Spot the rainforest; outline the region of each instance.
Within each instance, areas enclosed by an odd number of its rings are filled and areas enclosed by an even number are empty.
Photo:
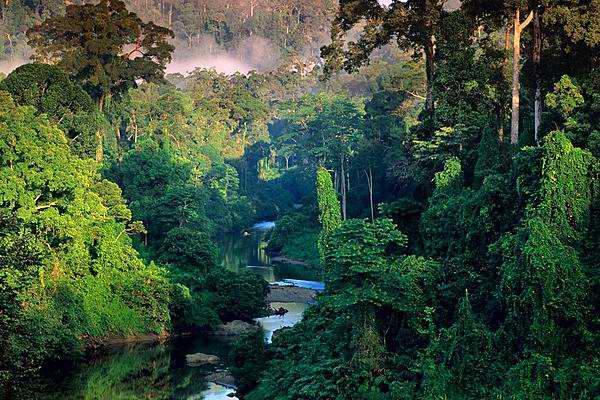
[[[0,1],[0,398],[10,400],[106,399],[289,400],[580,400],[600,398],[600,0],[35,0]]]

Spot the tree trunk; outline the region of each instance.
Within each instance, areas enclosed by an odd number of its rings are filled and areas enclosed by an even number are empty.
[[[334,170],[334,190],[339,193],[340,191],[338,178],[338,174],[337,170]]]
[[[533,44],[533,54],[532,54],[534,69],[535,84],[534,107],[534,135],[536,143],[539,144],[542,106],[541,83],[541,64],[542,42],[541,32],[540,9],[541,8],[537,7],[534,11],[533,26],[534,31]]]
[[[341,160],[341,183],[342,205],[342,210],[343,220],[345,221],[347,217],[346,198],[347,197],[346,190],[346,184],[345,165],[344,167],[345,162],[344,155],[342,155],[340,160]]]
[[[504,143],[504,130],[505,112],[502,101],[498,98],[496,106],[496,112],[498,139],[500,143]],[[508,72],[509,54],[510,49],[511,29],[512,24],[507,23],[505,31],[504,44],[504,55],[503,75],[507,76]]]
[[[373,192],[373,183],[372,170],[370,166],[367,171],[369,172],[365,171],[365,175],[366,175],[369,194],[370,207],[371,217],[371,221],[374,222],[374,213]]]
[[[427,42],[424,49],[425,56],[426,72],[426,98],[425,109],[430,115],[434,113],[433,85],[435,69],[435,36],[431,35],[430,39]]]
[[[513,69],[512,92],[512,105],[511,128],[511,144],[515,145],[518,144],[519,132],[520,82],[520,65],[521,47],[520,42],[522,30],[530,23],[533,17],[533,12],[530,13],[526,20],[522,23],[520,21],[520,9],[515,10],[514,25],[513,50]]]
[[[103,158],[103,135],[101,130],[97,130],[96,133],[96,141],[95,158],[97,162],[102,162]]]
[[[6,35],[9,43],[10,53],[10,62],[13,63],[15,62],[15,57],[14,44],[11,35],[7,33]]]
[[[102,93],[98,101],[98,105],[100,113],[101,112],[103,112],[104,108],[105,101],[106,97],[106,94],[104,93]]]
[[[509,58],[508,56],[510,48],[510,39],[511,27],[509,23],[507,21],[507,24],[505,34],[505,57],[504,59],[505,63],[508,63]]]
[[[511,144],[518,144],[519,126],[520,84],[520,27],[520,11],[518,8],[515,12],[514,21],[513,52],[513,68],[512,91],[512,104],[511,127]]]

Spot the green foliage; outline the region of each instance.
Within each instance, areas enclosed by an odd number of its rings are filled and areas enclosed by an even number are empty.
[[[54,60],[80,83],[97,102],[102,110],[106,96],[123,94],[127,89],[136,86],[136,80],[142,79],[147,81],[162,80],[165,66],[171,59],[171,54],[174,48],[167,40],[174,35],[169,29],[158,26],[151,22],[145,23],[134,13],[127,10],[125,4],[119,0],[104,0],[97,4],[67,5],[64,16],[54,16],[31,28],[27,34],[29,43],[36,51],[36,59],[41,60]]]
[[[69,78],[65,72],[57,67],[44,64],[26,64],[14,70],[0,85],[0,89],[9,92],[17,104],[33,106],[40,113],[46,114],[71,140],[71,148],[77,154],[83,157],[93,157],[102,158],[102,132],[105,127],[104,117],[100,114],[89,95]]]
[[[433,265],[420,258],[402,255],[407,238],[388,220],[377,220],[373,223],[361,220],[347,220],[329,238],[327,262],[331,269],[327,276],[327,289],[317,305],[307,311],[304,320],[293,328],[278,335],[270,349],[272,358],[256,389],[249,395],[248,399],[284,399],[303,398],[318,399],[386,398],[379,388],[388,387],[399,377],[389,374],[388,368],[398,362],[408,369],[415,367],[410,360],[411,348],[423,338],[415,329],[424,334],[427,320],[426,289]]]
[[[229,353],[228,358],[231,372],[236,381],[236,395],[240,396],[244,396],[253,390],[260,379],[260,374],[264,368],[267,360],[265,348],[264,334],[260,331],[256,331],[242,336],[235,341],[232,348]]]
[[[456,320],[451,327],[442,330],[434,339],[428,349],[428,353],[423,362],[425,389],[424,398],[431,399],[445,397],[461,399],[491,396],[494,392],[488,389],[490,383],[495,383],[497,372],[493,363],[494,349],[493,336],[484,324],[477,320],[472,309],[467,292],[459,305]]]
[[[593,159],[584,151],[574,148],[561,132],[553,132],[545,138],[539,203],[530,205],[521,224],[515,233],[504,238],[501,243],[505,261],[501,269],[503,295],[507,304],[510,320],[518,318],[514,323],[523,334],[527,349],[533,353],[553,355],[564,353],[568,345],[559,338],[564,337],[574,341],[585,340],[584,327],[579,325],[586,321],[587,308],[585,304],[587,288],[585,275],[577,249],[587,229],[591,197],[589,168]],[[564,330],[566,326],[575,326],[581,333],[577,335],[567,334]]]
[[[0,321],[1,379],[37,368],[45,360],[76,355],[87,338],[175,330],[192,332],[234,319],[249,320],[265,312],[266,283],[255,275],[228,272],[216,265],[214,240],[218,233],[243,230],[257,217],[279,218],[268,248],[304,260],[320,258],[325,267],[326,289],[297,326],[279,332],[268,347],[259,334],[244,338],[235,347],[230,361],[241,391],[249,399],[586,399],[600,396],[598,380],[599,234],[600,77],[598,69],[597,1],[525,2],[465,0],[453,8],[445,1],[340,1],[330,44],[322,50],[331,81],[317,83],[309,65],[291,53],[271,72],[226,75],[199,69],[186,76],[170,75],[171,84],[158,84],[172,48],[166,41],[171,31],[142,21],[117,1],[66,7],[51,0],[48,4],[0,3],[0,58],[21,55],[24,27],[41,24],[29,32],[38,55],[64,66],[104,108],[104,117],[88,105],[92,101],[55,66],[24,65],[3,82],[17,102],[38,108],[18,108],[0,91]],[[302,45],[315,43],[332,2],[217,2],[181,4],[175,0],[168,12],[154,3],[130,5],[146,18],[169,24],[189,48],[214,38],[211,55],[264,33],[281,49],[303,50]],[[535,18],[521,37],[523,46],[521,84],[521,140],[536,147],[509,148],[504,142],[510,100],[506,26],[519,6],[522,20],[532,10]],[[101,179],[96,165],[69,154],[69,141],[50,121],[72,136],[94,138],[99,131],[89,112],[112,124],[104,131],[105,179]],[[373,53],[373,63],[354,76],[331,74],[339,68],[355,72]],[[132,241],[146,258],[165,263],[166,270],[140,260]],[[73,29],[97,34],[66,40]],[[111,396],[98,385],[90,397]],[[78,154],[99,154],[79,148],[70,143]],[[125,375],[138,371],[124,364]],[[317,213],[323,229],[318,236]]]
[[[314,266],[319,264],[318,238],[320,230],[315,220],[314,216],[310,216],[304,213],[294,212],[285,215],[277,221],[275,228],[270,233],[267,249],[270,252],[279,253],[290,259],[302,261],[306,262]]]
[[[208,292],[200,290],[192,281],[182,279],[175,270],[172,275],[175,275],[173,279],[183,281],[194,289],[192,290],[183,284],[177,283],[173,286],[172,299],[170,310],[171,317],[174,329],[179,332],[191,332],[199,328],[209,328],[220,323],[219,316],[210,303],[210,296]]]
[[[176,265],[180,270],[192,275],[200,273],[206,274],[214,269],[217,264],[217,249],[206,233],[188,228],[173,228],[167,234],[159,251],[160,256],[159,261],[163,263]]]
[[[562,118],[566,119],[579,107],[583,105],[584,99],[577,87],[567,75],[565,75],[554,85],[554,91],[546,95],[546,105],[551,109],[559,113]]]
[[[261,276],[248,271],[237,273],[226,270],[218,270],[208,275],[206,281],[207,288],[211,293],[211,305],[219,315],[222,320],[227,322],[238,319],[245,320],[250,320],[254,317],[263,314],[266,310],[266,296],[269,290],[268,285]]]
[[[330,234],[341,225],[341,214],[339,202],[336,194],[334,190],[330,173],[325,168],[321,167],[317,172],[316,182],[317,200],[320,212],[319,222],[323,225],[319,239],[319,248],[322,264],[325,265],[324,260],[327,250],[327,241]]]
[[[4,312],[0,318],[3,333],[0,345],[4,356],[0,364],[2,379],[14,374],[27,373],[40,366],[43,361],[58,357],[70,358],[80,349],[84,338],[162,332],[170,327],[168,311],[170,285],[163,270],[153,264],[145,265],[132,247],[128,232],[129,214],[115,184],[101,180],[96,164],[71,155],[66,137],[43,116],[38,116],[33,108],[16,106],[8,96],[0,91],[0,204],[2,208],[0,236],[0,298]]]

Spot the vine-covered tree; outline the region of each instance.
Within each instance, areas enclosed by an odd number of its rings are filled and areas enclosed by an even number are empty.
[[[327,253],[327,238],[341,225],[342,219],[339,202],[337,195],[334,189],[330,172],[322,167],[317,170],[316,181],[317,200],[320,212],[319,222],[321,222],[322,228],[319,240],[319,250],[322,258]]]

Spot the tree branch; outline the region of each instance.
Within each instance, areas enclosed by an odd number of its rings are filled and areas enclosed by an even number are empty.
[[[526,28],[529,23],[531,23],[532,20],[534,16],[534,12],[532,11],[531,11],[528,16],[522,24],[521,22],[519,29],[522,30]]]
[[[404,92],[414,97],[422,100],[426,100],[426,97],[422,96],[410,91],[406,90],[401,90]]]
[[[36,210],[38,211],[43,210],[49,208],[58,204],[58,202],[56,201],[52,202],[50,202],[50,203],[38,206],[36,206]]]

